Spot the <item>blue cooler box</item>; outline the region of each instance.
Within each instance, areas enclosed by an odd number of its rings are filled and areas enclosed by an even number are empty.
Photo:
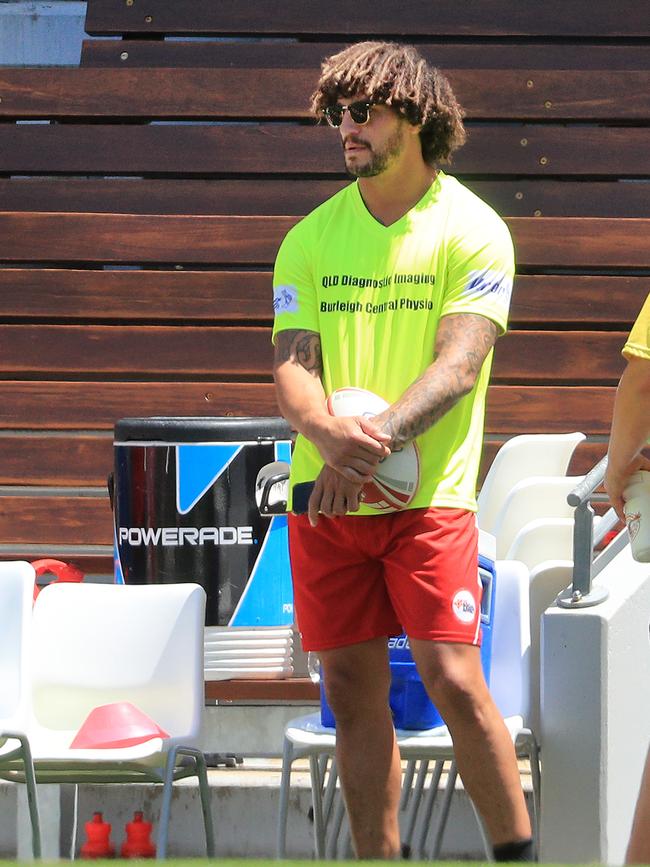
[[[407,635],[402,635],[389,639],[389,650],[391,681],[389,700],[395,728],[410,730],[422,730],[444,725],[444,721],[436,708],[430,700],[418,673],[411,653]],[[489,686],[490,678],[492,635],[495,590],[495,545],[493,537],[480,530],[479,549],[479,574],[482,585],[481,615],[481,657],[484,674]],[[335,720],[326,699],[321,676],[320,694],[321,700],[321,724],[326,727],[335,727]]]

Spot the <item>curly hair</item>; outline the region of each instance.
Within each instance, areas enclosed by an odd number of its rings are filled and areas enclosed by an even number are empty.
[[[447,79],[437,68],[430,66],[414,47],[391,42],[365,41],[350,46],[324,60],[316,91],[312,94],[310,109],[320,119],[323,108],[337,102],[341,97],[348,98],[358,93],[364,93],[369,100],[392,105],[411,125],[421,124],[420,138],[423,158],[429,164],[450,160],[451,154],[465,142],[466,135],[462,119],[464,114],[454,95]]]

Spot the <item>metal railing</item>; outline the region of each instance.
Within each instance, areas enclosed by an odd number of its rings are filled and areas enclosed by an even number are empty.
[[[607,466],[607,455],[597,463],[577,486],[567,495],[567,502],[575,508],[573,539],[573,584],[556,598],[558,605],[568,609],[594,606],[606,600],[609,594],[606,588],[592,586],[593,580],[602,570],[628,543],[628,536],[625,528],[617,535],[607,547],[594,558],[594,549],[616,525],[619,519],[613,507],[608,510],[594,529],[594,510],[591,504],[592,495],[603,482]]]

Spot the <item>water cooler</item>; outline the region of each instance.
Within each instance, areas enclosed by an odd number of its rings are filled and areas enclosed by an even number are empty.
[[[290,462],[291,443],[289,426],[282,418],[156,418],[121,419],[115,426],[113,503],[115,536],[115,580],[119,583],[161,583],[194,582],[203,585],[207,596],[205,635],[205,680],[236,678],[282,678],[293,674],[293,602],[289,562],[286,515],[263,516],[256,506],[255,486],[259,469],[273,461]]]

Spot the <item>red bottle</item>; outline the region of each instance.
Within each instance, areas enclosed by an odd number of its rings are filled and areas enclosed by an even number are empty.
[[[150,836],[152,829],[152,823],[143,821],[143,811],[136,811],[132,822],[127,823],[125,827],[126,834],[126,838],[121,848],[121,857],[126,859],[131,858],[155,858],[156,854],[156,845],[151,841]]]
[[[85,827],[87,839],[80,849],[80,857],[86,859],[111,858],[115,856],[115,846],[109,841],[112,825],[103,821],[103,816],[101,812],[95,812],[91,821],[85,823]]]

